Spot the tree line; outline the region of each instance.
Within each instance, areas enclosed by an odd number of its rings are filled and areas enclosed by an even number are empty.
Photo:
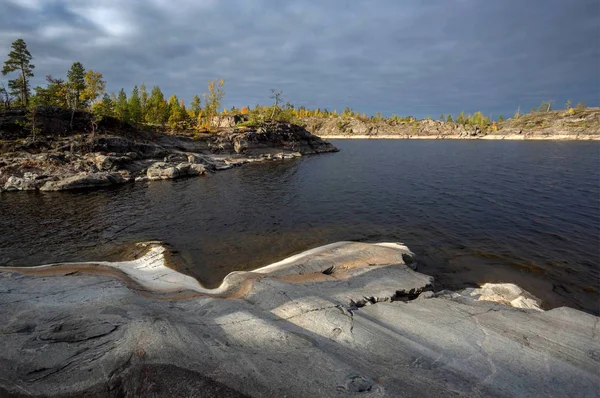
[[[253,108],[246,106],[239,109],[235,108],[219,110],[225,93],[223,79],[209,81],[206,93],[194,96],[188,106],[173,93],[167,100],[159,86],[153,86],[149,93],[145,84],[136,85],[128,95],[122,87],[117,93],[106,93],[106,84],[102,73],[86,68],[79,62],[74,62],[64,78],[46,75],[46,87],[37,86],[31,91],[30,80],[34,75],[35,65],[31,64],[32,57],[23,38],[12,42],[11,48],[2,70],[3,75],[11,74],[15,78],[8,81],[8,88],[0,84],[0,106],[7,109],[12,106],[34,108],[38,106],[55,106],[72,110],[86,110],[98,116],[111,116],[128,123],[168,126],[174,128],[179,126],[186,127],[196,126],[210,128],[215,116],[234,114],[248,115],[247,125],[258,125],[268,120],[295,122],[312,117],[326,118],[331,117],[354,117],[362,120],[400,122],[415,122],[415,117],[394,115],[386,118],[379,112],[370,117],[347,107],[341,112],[317,108],[296,107],[287,101],[284,105],[282,91],[271,90],[271,99],[275,102],[271,106],[257,105]],[[483,129],[497,126],[491,117],[477,111],[473,115],[462,112],[455,117],[441,114],[439,120],[464,125],[478,126]],[[553,101],[543,101],[538,108],[531,109],[531,113],[553,111]],[[572,115],[585,108],[585,104],[579,103],[573,108],[569,99],[564,109]],[[514,118],[522,116],[520,109],[515,113]],[[499,123],[504,121],[503,115],[499,115],[497,119]]]
[[[79,62],[74,62],[64,78],[46,75],[46,86],[31,89],[30,80],[34,75],[35,65],[31,64],[32,57],[24,40],[19,39],[12,43],[11,50],[2,70],[3,75],[12,74],[16,77],[8,81],[8,88],[3,85],[0,86],[1,107],[8,108],[12,106],[34,108],[40,106],[55,106],[72,110],[88,111],[99,116],[111,116],[132,124],[168,125],[174,127],[191,120],[201,126],[209,127],[213,117],[219,114],[219,110],[224,94],[224,79],[208,81],[208,92],[202,95],[204,103],[199,95],[194,96],[188,107],[174,94],[166,99],[159,86],[155,86],[148,92],[146,85],[135,86],[128,96],[122,87],[118,93],[106,93],[106,84],[102,73],[86,68]]]

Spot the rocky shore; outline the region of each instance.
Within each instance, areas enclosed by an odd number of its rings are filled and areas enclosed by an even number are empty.
[[[96,132],[90,132],[89,114],[80,111],[75,115],[73,128],[70,122],[71,113],[61,108],[44,107],[39,110],[40,133],[34,138],[20,126],[24,115],[18,111],[5,112],[0,119],[0,192],[29,190],[52,191],[99,188],[128,183],[197,176],[253,162],[291,159],[310,154],[337,151],[335,147],[308,132],[302,127],[285,123],[272,123],[256,129],[238,127],[220,128],[216,133],[192,134],[165,134],[158,128],[151,130],[140,130],[111,118],[104,118],[99,124]]]
[[[0,395],[4,397],[52,396],[329,396],[546,396],[595,397],[600,393],[600,341],[597,317],[567,307],[541,312],[534,297],[512,285],[489,285],[461,292],[433,292],[433,279],[414,270],[417,261],[407,247],[394,243],[375,244],[340,242],[309,251],[251,272],[233,272],[218,289],[205,289],[196,280],[168,269],[170,251],[159,243],[140,244],[137,255],[127,261],[61,264],[30,268],[0,268]]]
[[[463,125],[458,123],[435,120],[398,121],[386,120],[377,121],[352,117],[322,118],[307,118],[304,122],[308,131],[322,137],[332,139],[474,139],[497,140],[600,140],[600,108],[587,108],[573,115],[560,111],[543,112],[523,115],[517,119],[513,118],[497,124],[495,128],[489,128],[485,131],[476,126]]]

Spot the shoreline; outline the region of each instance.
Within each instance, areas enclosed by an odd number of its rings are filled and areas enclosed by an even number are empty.
[[[513,134],[509,135],[496,135],[477,136],[473,137],[469,136],[450,135],[442,136],[411,136],[389,135],[339,135],[325,135],[319,136],[323,139],[367,139],[371,140],[386,139],[411,140],[498,140],[521,141],[600,141],[600,134],[594,135],[553,135],[549,136]]]
[[[25,191],[60,191],[109,187],[128,183],[175,179],[199,176],[255,162],[288,160],[308,155],[338,151],[334,146],[311,134],[299,126],[275,123],[267,133],[247,129],[243,131],[224,129],[218,133],[199,136],[172,135],[161,133],[152,134],[139,131],[117,134],[110,132],[90,138],[43,136],[34,141],[4,143],[4,148],[0,147],[0,192]]]

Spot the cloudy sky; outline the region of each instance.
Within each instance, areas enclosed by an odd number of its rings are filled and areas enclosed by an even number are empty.
[[[0,63],[4,60],[12,41],[22,37],[27,43],[36,64],[34,85],[42,84],[46,73],[63,77],[73,61],[80,61],[87,68],[102,72],[112,92],[124,87],[129,93],[134,84],[159,85],[167,97],[174,92],[187,101],[195,94],[204,92],[208,79],[225,78],[225,106],[243,106],[269,102],[269,89],[275,88],[284,92],[285,99],[297,105],[342,110],[347,105],[361,112],[438,117],[440,113],[472,112],[480,110],[493,115],[514,113],[517,107],[527,110],[545,100],[555,100],[560,108],[568,98],[600,106],[600,0],[409,0],[121,0],[0,0]]]

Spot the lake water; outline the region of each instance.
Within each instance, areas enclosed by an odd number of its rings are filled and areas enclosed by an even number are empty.
[[[7,193],[0,195],[0,265],[32,265],[63,261],[110,260],[118,258],[131,243],[147,240],[163,240],[179,252],[181,270],[215,287],[229,271],[263,266],[304,250],[340,240],[405,242],[418,256],[419,270],[436,278],[436,289],[456,289],[488,282],[515,282],[544,300],[547,308],[565,305],[598,314],[600,269],[600,143],[592,142],[334,140],[341,152],[285,161],[254,164],[200,178],[130,185],[108,190],[71,193]]]

